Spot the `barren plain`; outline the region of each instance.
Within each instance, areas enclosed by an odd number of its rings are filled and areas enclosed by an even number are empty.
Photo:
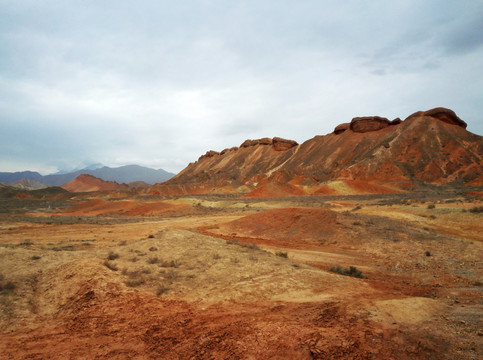
[[[300,196],[258,199],[229,195],[146,196],[102,193],[79,194],[57,199],[2,199],[0,210],[0,353],[3,359],[480,359],[483,355],[482,305],[483,287],[483,233],[481,191],[440,186],[431,190],[375,195]]]

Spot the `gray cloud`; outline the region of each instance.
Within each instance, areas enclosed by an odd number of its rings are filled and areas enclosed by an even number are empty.
[[[0,171],[29,168],[46,172],[60,168],[73,168],[93,162],[115,165],[134,163],[177,171],[210,149],[218,150],[238,145],[246,138],[282,136],[302,142],[318,134],[328,133],[338,124],[359,115],[407,116],[413,112],[437,106],[450,107],[469,124],[469,131],[482,133],[481,112],[482,35],[481,6],[478,2],[405,1],[379,2],[281,1],[147,1],[129,2],[107,1],[26,1],[0,3]]]

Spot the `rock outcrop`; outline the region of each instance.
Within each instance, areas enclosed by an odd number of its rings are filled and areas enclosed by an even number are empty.
[[[274,137],[273,140],[273,144],[274,150],[279,151],[285,151],[290,149],[293,147],[297,146],[298,144],[296,141],[285,139],[277,137]]]
[[[417,117],[426,116],[435,118],[446,123],[459,126],[466,130],[467,124],[456,115],[455,112],[449,109],[441,107],[437,107],[426,111],[419,111],[409,116],[406,120]]]
[[[274,150],[279,151],[284,151],[298,145],[296,141],[285,139],[277,137],[272,138],[274,139],[267,138],[263,138],[254,140],[245,140],[240,146],[240,148],[245,148],[258,145],[269,145],[273,146]]]
[[[207,151],[204,155],[200,156],[201,157],[197,160],[201,160],[203,159],[212,157],[216,155],[217,155],[221,154],[213,150],[209,150],[211,151]]]
[[[386,118],[381,117],[377,116],[366,116],[364,117],[357,117],[353,118],[350,124],[350,129],[355,132],[362,133],[380,130],[389,126],[391,122]]]
[[[349,129],[350,129],[350,123],[342,123],[335,127],[334,132],[336,135],[340,134]]]

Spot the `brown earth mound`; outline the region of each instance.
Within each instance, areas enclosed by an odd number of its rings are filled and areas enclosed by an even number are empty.
[[[223,224],[219,226],[219,232],[226,234],[234,234],[238,237],[274,240],[279,244],[288,243],[300,244],[301,243],[308,243],[319,244],[321,240],[333,234],[336,230],[337,213],[330,210],[318,208],[284,208],[282,209],[273,209],[260,213],[254,214]]]
[[[113,181],[106,181],[88,174],[81,174],[71,181],[61,186],[64,189],[70,192],[82,192],[105,191],[111,191],[128,190],[129,186],[125,184],[119,184]]]

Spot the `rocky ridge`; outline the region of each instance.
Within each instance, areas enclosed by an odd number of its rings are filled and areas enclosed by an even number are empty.
[[[483,138],[466,130],[466,123],[451,110],[443,108],[436,108],[426,111],[419,111],[402,120],[398,118],[391,120],[377,116],[355,117],[351,122],[338,125],[332,134],[316,136],[299,145],[295,141],[276,138],[265,138],[245,141],[238,147],[226,149],[220,152],[210,151],[191,164],[172,179],[154,188],[161,193],[169,188],[171,192],[177,193],[176,188],[182,187],[185,194],[196,188],[196,193],[209,192],[250,192],[270,182],[286,183],[293,187],[290,191],[295,194],[301,191],[311,193],[317,192],[319,187],[330,181],[357,181],[386,183],[419,181],[436,184],[450,183],[456,181],[474,185],[483,185],[482,155],[483,151]]]

